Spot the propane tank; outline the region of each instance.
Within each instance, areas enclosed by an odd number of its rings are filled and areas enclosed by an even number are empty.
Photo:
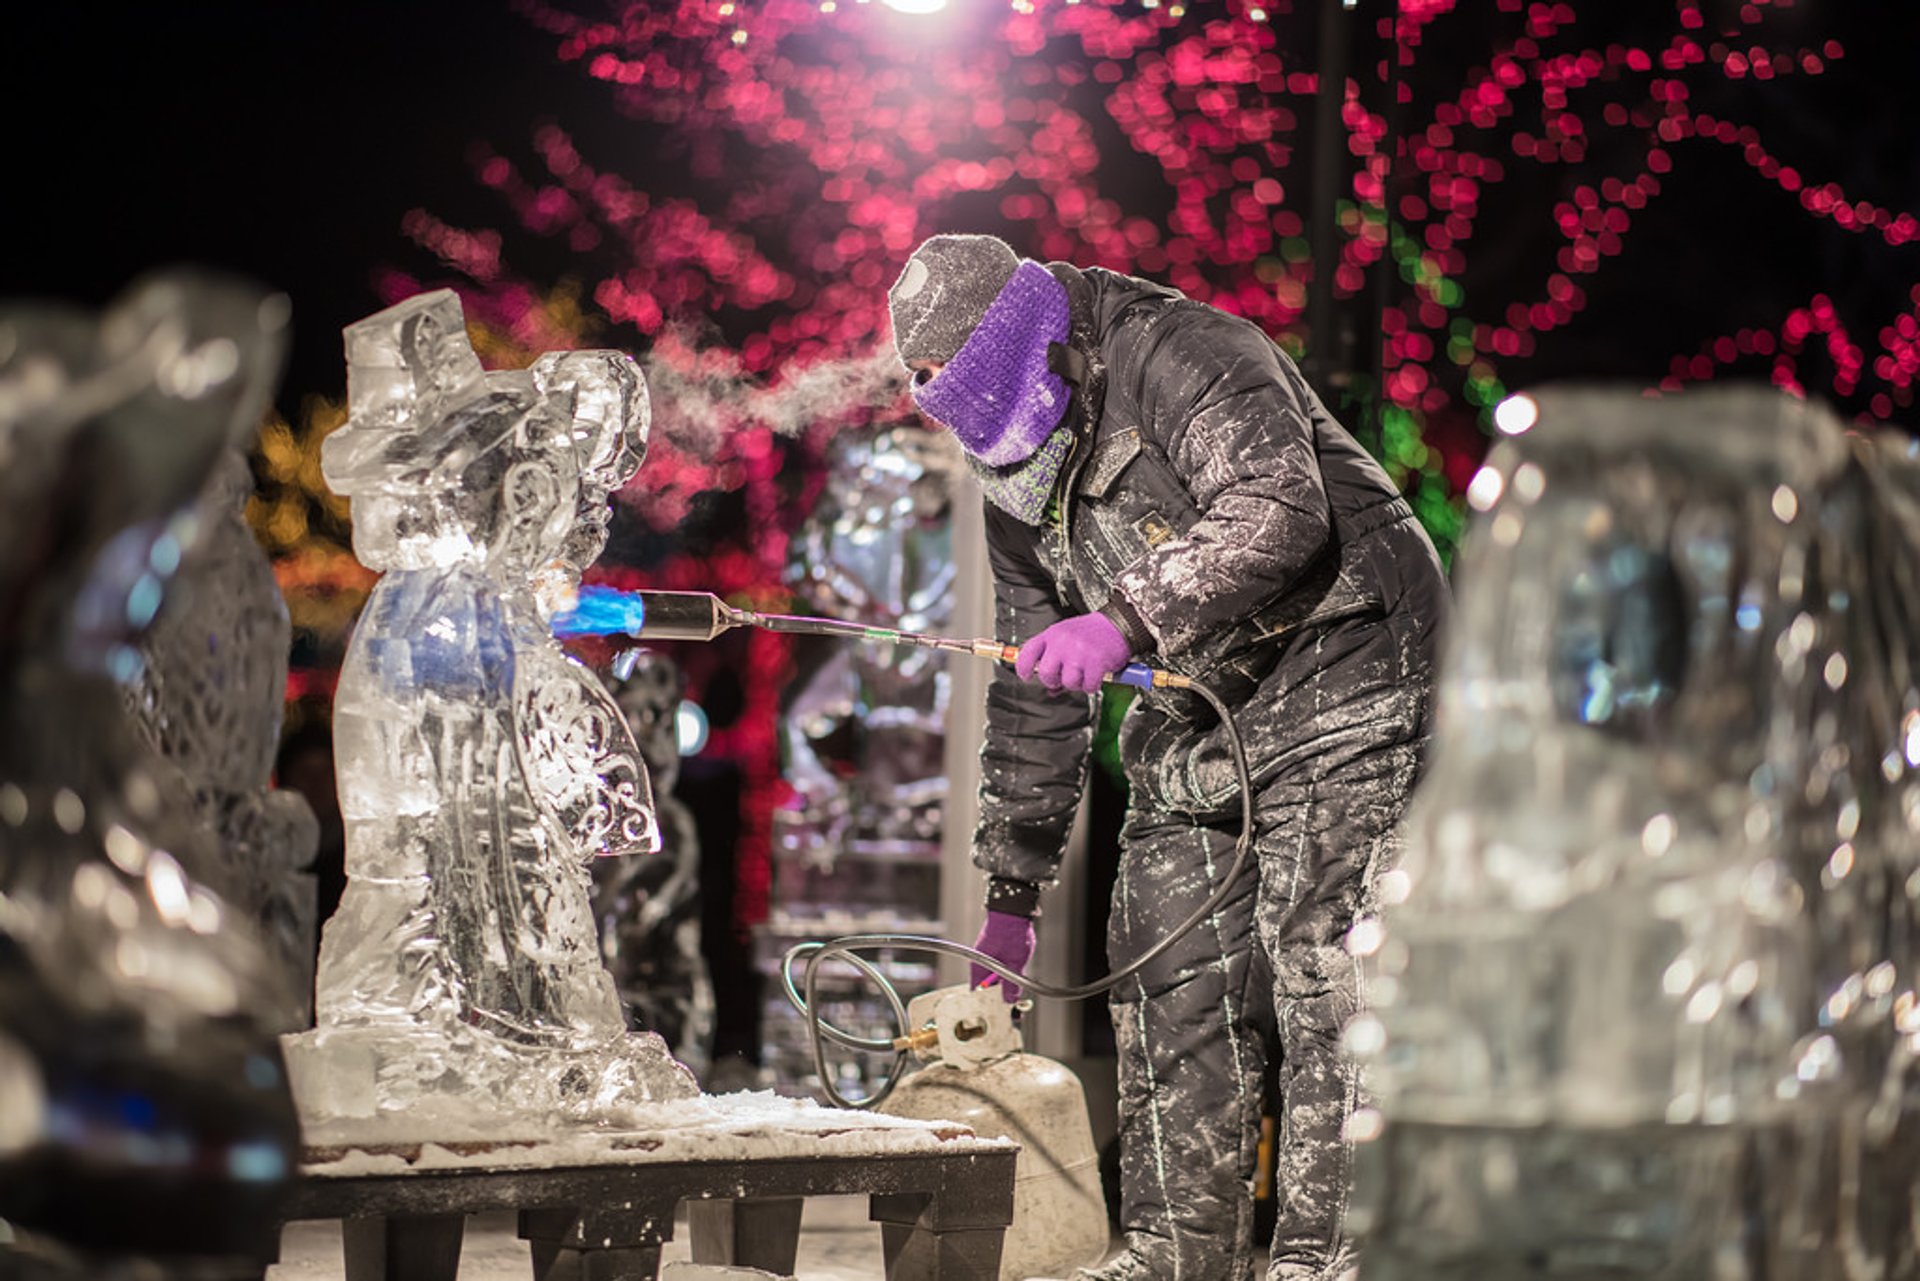
[[[1083,1088],[1074,1072],[1054,1060],[1025,1052],[1012,1010],[997,987],[973,989],[963,985],[924,993],[908,1003],[909,1046],[928,1065],[905,1077],[878,1110],[902,1118],[963,1122],[979,1136],[1017,1140],[1014,1216],[1004,1238],[999,1281],[1063,1275],[1104,1258],[1108,1243],[1108,1219]]]

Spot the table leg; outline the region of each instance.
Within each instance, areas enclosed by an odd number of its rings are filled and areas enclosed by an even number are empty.
[[[870,1218],[881,1223],[885,1272],[888,1281],[994,1281],[998,1277],[1005,1230],[1011,1219],[1011,1196],[980,1203],[949,1188],[946,1195],[914,1192],[873,1195],[870,1199]]]
[[[564,1208],[521,1211],[519,1218],[519,1235],[530,1243],[534,1281],[656,1281],[663,1243],[673,1235],[673,1201],[660,1206],[636,1209],[632,1203],[610,1210]]]
[[[465,1222],[463,1213],[419,1216],[349,1218],[342,1221],[345,1281],[456,1281]]]
[[[804,1197],[745,1197],[736,1199],[689,1199],[688,1208],[693,1263],[730,1264],[756,1268],[784,1277],[795,1271]]]
[[[551,1243],[531,1242],[534,1281],[655,1281],[659,1273],[661,1250],[659,1246],[624,1249],[580,1250]]]

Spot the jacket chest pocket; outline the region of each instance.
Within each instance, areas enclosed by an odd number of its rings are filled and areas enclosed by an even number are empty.
[[[1105,434],[1075,480],[1073,549],[1101,579],[1102,590],[1093,594],[1104,598],[1106,585],[1133,563],[1156,548],[1183,535],[1201,514],[1168,462],[1157,451],[1145,444],[1136,428]]]

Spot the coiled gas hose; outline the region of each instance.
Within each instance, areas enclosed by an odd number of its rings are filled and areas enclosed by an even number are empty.
[[[1229,709],[1211,689],[1190,679],[1133,664],[1121,674],[1123,683],[1144,688],[1188,688],[1213,707],[1223,727],[1238,778],[1241,803],[1241,828],[1230,869],[1208,898],[1162,939],[1124,966],[1095,981],[1080,985],[1057,985],[1017,972],[970,946],[938,937],[889,933],[858,934],[796,944],[783,957],[781,973],[786,996],[807,1022],[809,1044],[821,1091],[833,1106],[850,1109],[872,1108],[886,1099],[905,1072],[909,1059],[907,1011],[896,988],[874,965],[856,954],[865,948],[913,951],[963,958],[1038,996],[1059,1001],[1077,1001],[1104,994],[1154,961],[1230,897],[1252,854],[1255,834],[1252,778],[1243,745]],[[826,1022],[818,1013],[818,986],[823,962],[840,956],[871,980],[890,1004],[899,1035],[887,1040],[858,1036]],[[895,1056],[884,1082],[867,1098],[849,1099],[837,1090],[827,1064],[825,1042],[866,1053],[891,1053]],[[804,958],[806,966],[802,988],[795,985],[794,966]]]

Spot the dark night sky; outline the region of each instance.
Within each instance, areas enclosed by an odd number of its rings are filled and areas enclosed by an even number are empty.
[[[195,261],[241,272],[289,293],[294,303],[294,348],[278,400],[290,415],[303,395],[344,390],[339,329],[381,305],[370,284],[374,269],[417,254],[399,229],[406,210],[427,204],[446,217],[497,221],[503,212],[474,181],[464,153],[477,138],[524,137],[530,120],[596,104],[600,97],[577,70],[554,61],[549,42],[501,4],[480,0],[343,0],[337,3],[169,3],[103,6],[33,1],[34,14],[0,19],[0,117],[13,123],[6,144],[0,296],[52,296],[95,307],[140,272],[168,262]]]
[[[513,215],[475,179],[466,153],[480,139],[522,148],[536,121],[557,118],[597,156],[628,155],[627,177],[647,187],[645,127],[613,114],[603,87],[553,56],[551,40],[499,0],[295,0],[270,4],[217,0],[99,5],[33,0],[0,23],[0,117],[8,120],[0,219],[0,297],[43,294],[97,306],[140,272],[167,262],[196,261],[236,270],[289,292],[294,303],[295,347],[277,400],[294,417],[303,396],[343,391],[339,329],[380,306],[370,281],[381,265],[427,266],[400,228],[407,210],[424,206],[457,226],[504,226]],[[1920,278],[1920,245],[1896,249],[1819,224],[1726,151],[1676,173],[1664,204],[1702,210],[1700,220],[1634,235],[1591,313],[1555,354],[1573,370],[1658,375],[1653,363],[1699,342],[1702,296],[1739,324],[1804,303],[1809,287],[1862,295],[1874,326],[1905,306],[1906,283]],[[1790,14],[1847,38],[1846,73],[1805,79],[1768,99],[1761,132],[1782,156],[1892,210],[1920,208],[1920,154],[1914,129],[1920,91],[1908,65],[1920,20],[1907,0],[1800,1]],[[1597,10],[1598,25],[1629,31],[1645,12],[1671,26],[1671,0],[1618,0]],[[514,264],[531,278],[553,279],[567,265],[557,247],[518,237]],[[1477,28],[1461,9],[1446,30],[1470,43]],[[1475,254],[1505,253],[1490,218]],[[1742,99],[1727,114],[1749,119],[1759,99]],[[1853,336],[1873,348],[1871,328]]]

